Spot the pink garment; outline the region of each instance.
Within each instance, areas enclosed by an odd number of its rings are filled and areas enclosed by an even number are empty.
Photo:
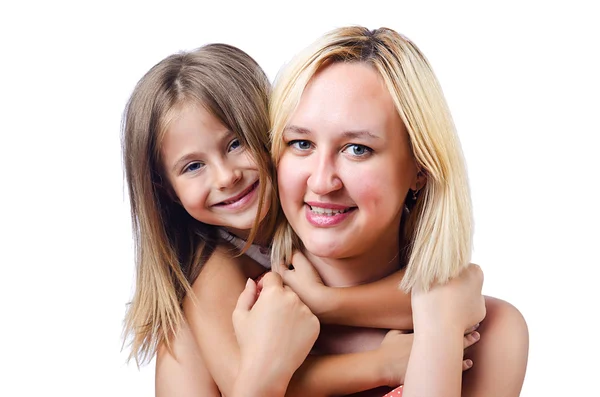
[[[402,386],[399,386],[399,387],[391,391],[383,396],[384,397],[401,397],[402,395]]]

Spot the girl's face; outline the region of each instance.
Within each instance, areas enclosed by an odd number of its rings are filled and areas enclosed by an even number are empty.
[[[278,180],[281,205],[290,224],[311,254],[328,258],[346,258],[376,250],[384,243],[398,244],[400,221],[408,188],[417,188],[417,171],[407,133],[381,77],[372,67],[361,63],[334,63],[315,75],[303,93],[300,103],[283,134],[286,145],[278,166]]]
[[[236,135],[203,107],[192,104],[183,107],[172,121],[162,140],[161,148],[162,164],[168,180],[180,203],[191,216],[201,222],[212,225],[221,226],[242,237],[246,237],[256,217],[259,199],[259,171],[256,164]],[[268,199],[263,205],[262,220],[268,208]]]

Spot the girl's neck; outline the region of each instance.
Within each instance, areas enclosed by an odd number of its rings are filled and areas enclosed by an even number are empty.
[[[269,238],[265,232],[262,224],[260,224],[257,231],[252,243],[260,246],[267,247],[269,246],[271,242]],[[250,236],[251,229],[236,229],[224,227],[224,229],[235,236],[247,241]]]
[[[330,258],[320,257],[313,255],[309,252],[304,252],[307,257],[315,267],[322,279],[325,285],[333,287],[346,287],[369,283],[382,279],[400,269],[402,255],[399,254],[400,247],[398,234],[394,234],[385,239],[381,239],[378,244],[367,251],[358,255],[344,258]]]

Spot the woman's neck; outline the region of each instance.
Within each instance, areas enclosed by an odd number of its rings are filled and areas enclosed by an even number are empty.
[[[313,255],[309,252],[304,252],[320,275],[325,285],[333,287],[346,287],[369,283],[382,279],[400,269],[401,263],[399,236],[395,234],[383,239],[381,239],[376,246],[363,253],[343,258],[330,258],[320,257]]]

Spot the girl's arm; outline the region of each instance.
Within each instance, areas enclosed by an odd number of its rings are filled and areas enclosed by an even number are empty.
[[[485,316],[485,304],[481,291],[483,280],[481,269],[474,264],[463,270],[460,276],[443,285],[436,285],[427,292],[412,290],[412,304],[414,316],[415,336],[412,352],[409,361],[403,393],[404,397],[423,396],[433,396],[456,397],[461,396],[463,345],[462,344],[464,330],[471,324],[480,322]]]
[[[246,287],[240,296],[232,316],[236,337],[239,343],[241,358],[240,369],[233,388],[232,396],[238,397],[247,396],[284,396],[292,376],[308,355],[318,336],[320,325],[317,318],[289,287],[284,287],[280,276],[274,273],[268,273],[261,282],[263,288],[259,293],[254,280],[248,279]]]
[[[290,286],[319,318],[322,323],[364,327],[405,330],[413,329],[411,302],[411,296],[398,289],[405,271],[398,271],[387,277],[372,283],[352,287],[336,288],[325,286],[316,270],[303,254],[296,252],[292,259],[293,271],[283,265],[279,271],[286,285]]]
[[[177,396],[184,397],[196,397],[200,396],[213,397],[220,397],[221,395],[206,366],[201,356],[199,349],[187,324],[184,322],[171,342],[171,351],[163,344],[158,348],[155,372],[155,397],[164,397]]]
[[[483,396],[490,397],[519,397],[525,376],[528,357],[529,340],[527,324],[520,311],[508,302],[490,297],[485,297],[486,305],[486,319],[481,323],[480,332],[485,335],[481,343],[470,350],[470,356],[477,365],[463,377],[462,396],[467,397]]]
[[[192,286],[196,297],[196,304],[190,296],[184,299],[184,312],[210,372],[222,393],[226,396],[232,396],[234,384],[240,368],[241,357],[232,322],[232,315],[238,298],[245,287],[248,277],[255,278],[262,269],[246,256],[232,257],[231,251],[223,247],[215,251]],[[293,377],[288,390],[288,395],[300,395],[323,396],[337,394],[340,389],[351,393],[369,389],[375,386],[388,385],[390,378],[389,351],[380,350],[373,352],[331,357],[311,357]]]
[[[244,289],[248,277],[258,276],[262,270],[259,265],[245,260],[245,256],[233,257],[233,249],[225,246],[219,246],[204,265],[199,275],[192,285],[194,296],[185,296],[183,305],[184,313],[210,373],[221,391],[226,396],[232,396],[234,382],[238,374],[240,359],[240,353],[233,327],[232,314],[238,298]]]

